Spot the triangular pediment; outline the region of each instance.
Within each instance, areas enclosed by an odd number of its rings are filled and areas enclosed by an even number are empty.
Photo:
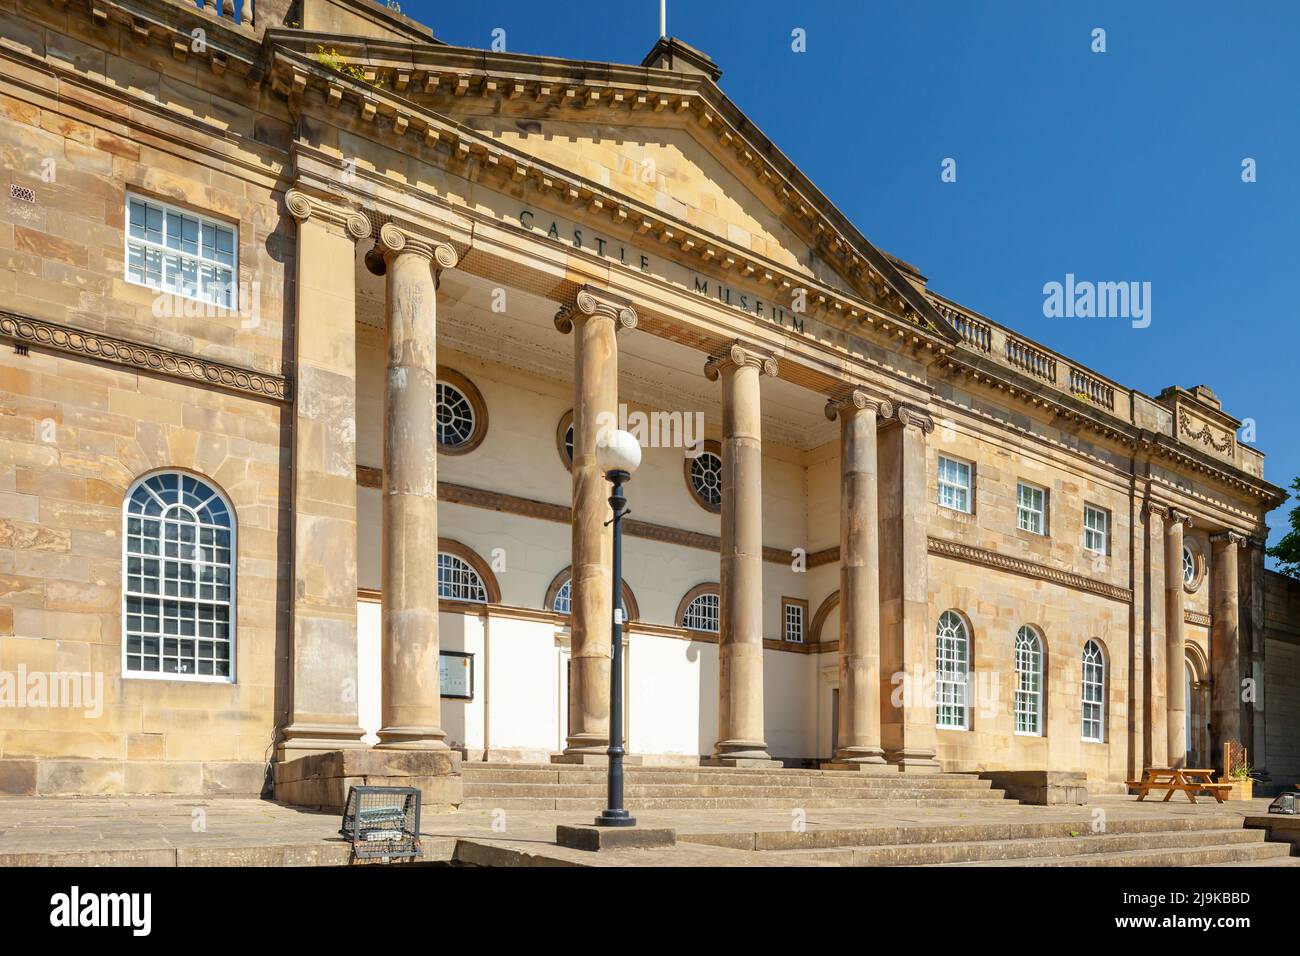
[[[516,178],[539,177],[559,193],[587,200],[688,253],[749,275],[766,273],[774,284],[807,276],[825,300],[843,295],[867,306],[866,312],[902,320],[925,334],[951,343],[957,336],[923,293],[924,278],[874,247],[721,92],[709,76],[654,68],[590,63],[405,42],[309,37],[278,31],[269,38],[278,49],[271,70],[281,90],[292,97],[324,82],[328,102],[398,131],[462,161],[510,169]],[[834,305],[852,318],[855,308],[838,302]],[[328,60],[311,50],[329,49]]]

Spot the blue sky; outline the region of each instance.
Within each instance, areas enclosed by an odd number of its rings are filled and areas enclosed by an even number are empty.
[[[1254,419],[1269,481],[1286,487],[1300,471],[1296,413],[1297,256],[1300,242],[1300,2],[1064,2],[1060,0],[856,0],[852,2],[669,2],[667,31],[708,53],[724,71],[720,86],[875,244],[919,266],[934,289],[1149,395],[1171,384],[1210,384],[1233,416]],[[658,36],[658,0],[444,3],[404,0],[403,12],[432,27],[440,40],[487,48],[500,27],[510,51],[638,64]],[[1151,325],[1140,330],[1124,319],[1043,317],[1043,285],[1069,273],[1090,280],[1151,282]],[[791,52],[791,30],[806,30],[807,52]],[[941,182],[941,163],[956,159],[957,182]],[[1242,183],[1242,160],[1256,161],[1257,182]],[[1274,543],[1290,502],[1269,516]],[[1106,53],[1092,52],[1094,28],[1106,30]]]

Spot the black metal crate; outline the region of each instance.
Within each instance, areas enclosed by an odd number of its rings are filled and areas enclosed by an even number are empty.
[[[352,786],[348,794],[340,834],[351,843],[354,859],[418,858],[421,854],[419,834],[421,793],[417,788],[400,787]]]

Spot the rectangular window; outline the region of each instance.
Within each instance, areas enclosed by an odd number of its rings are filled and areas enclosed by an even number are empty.
[[[237,308],[238,240],[237,228],[154,200],[127,194],[126,281],[231,309]]]
[[[1017,489],[1017,527],[1021,530],[1040,535],[1045,534],[1046,500],[1046,492],[1041,488],[1020,482]]]
[[[1084,511],[1084,549],[1106,555],[1108,546],[1109,520],[1109,512],[1086,504]]]
[[[938,502],[940,506],[965,513],[971,513],[971,464],[939,455],[938,460]]]
[[[805,638],[808,607],[807,602],[799,599],[783,598],[783,611],[782,615],[783,625],[783,637],[785,641],[793,643],[805,643]]]

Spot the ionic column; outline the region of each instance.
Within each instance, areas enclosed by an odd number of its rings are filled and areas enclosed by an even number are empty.
[[[1166,591],[1165,614],[1166,637],[1165,646],[1165,673],[1167,762],[1170,767],[1182,767],[1186,764],[1187,709],[1185,675],[1184,625],[1185,621],[1183,563],[1184,527],[1192,524],[1191,516],[1172,508],[1168,510],[1165,524],[1165,585]]]
[[[1145,565],[1143,570],[1145,663],[1144,698],[1144,759],[1137,760],[1134,772],[1139,773],[1147,766],[1163,767],[1168,765],[1168,718],[1166,650],[1166,530],[1167,512],[1164,507],[1148,501],[1144,506],[1143,546],[1145,553]]]
[[[585,285],[577,294],[574,305],[561,307],[554,320],[560,332],[574,334],[574,390],[572,477],[571,642],[568,730],[562,762],[604,762],[608,745],[609,729],[612,605],[612,530],[607,523],[610,517],[609,486],[595,461],[597,440],[602,431],[618,428],[618,330],[635,328],[637,315],[627,300]]]
[[[311,753],[364,747],[357,706],[357,632],[355,243],[369,236],[372,228],[365,216],[291,188],[285,195],[286,210],[297,222],[294,334],[296,374],[293,413],[292,512],[292,628],[290,641],[291,711],[277,754],[282,763]]]
[[[385,385],[384,473],[382,507],[382,722],[378,748],[409,750],[446,750],[440,710],[437,563],[436,320],[436,270],[456,266],[457,252],[449,245],[413,237],[390,223],[382,226],[379,237],[386,278],[387,366]]]
[[[762,469],[760,376],[777,374],[777,360],[736,344],[723,356],[708,359],[704,371],[710,381],[721,381],[723,425],[720,582],[721,596],[719,650],[719,737],[709,764],[746,765],[771,761],[764,736],[762,609]]]
[[[1213,733],[1212,752],[1216,761],[1221,760],[1223,743],[1230,740],[1243,742],[1242,653],[1240,638],[1239,572],[1238,551],[1248,542],[1244,535],[1231,531],[1225,531],[1211,536],[1211,600],[1212,622],[1210,646],[1212,685],[1211,721]]]
[[[904,772],[929,773],[938,772],[936,718],[933,697],[925,692],[927,674],[933,673],[936,664],[929,650],[935,622],[930,619],[928,600],[928,490],[925,437],[935,428],[929,414],[901,405],[897,410],[898,425],[882,431],[879,452],[880,477],[881,692],[885,700],[882,742],[888,760]],[[894,684],[896,675],[902,687]]]
[[[838,747],[833,764],[856,766],[885,765],[881,740],[879,525],[877,467],[877,415],[892,416],[892,405],[855,388],[846,398],[827,402],[826,415],[833,420],[839,418],[841,442],[839,704]]]

